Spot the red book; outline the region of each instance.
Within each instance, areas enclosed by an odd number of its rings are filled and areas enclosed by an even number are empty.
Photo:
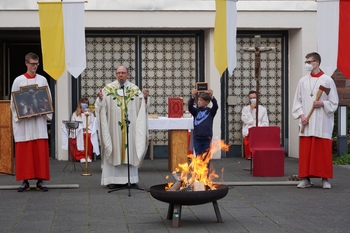
[[[183,102],[182,98],[176,97],[169,97],[168,100],[168,118],[181,118],[183,115]]]

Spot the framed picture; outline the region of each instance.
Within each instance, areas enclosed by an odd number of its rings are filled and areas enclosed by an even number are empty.
[[[206,82],[197,82],[196,84],[196,88],[198,92],[203,92],[208,90],[208,83]]]
[[[16,108],[17,115],[19,119],[37,115],[40,114],[45,114],[54,113],[53,109],[51,97],[48,90],[47,86],[38,87],[36,83],[35,85],[24,86],[18,91],[12,92],[12,98]]]

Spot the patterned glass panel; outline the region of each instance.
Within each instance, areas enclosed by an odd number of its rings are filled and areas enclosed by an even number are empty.
[[[249,90],[256,90],[256,84],[254,66],[254,62],[255,56],[254,52],[242,52],[240,48],[247,47],[254,47],[255,38],[237,38],[237,67],[234,72],[233,76],[228,79],[228,95],[236,98],[238,105],[228,107],[228,125],[229,137],[228,135],[229,144],[234,145],[242,145],[242,129],[241,112],[243,107],[249,104],[248,96]],[[261,38],[261,47],[275,47],[277,51],[268,53],[261,53],[261,78],[259,84],[259,100],[260,104],[267,108],[270,125],[276,125],[281,127],[282,121],[282,58],[282,37],[269,38]]]
[[[148,113],[152,114],[157,114],[160,116],[166,116],[168,111],[167,101],[168,97],[182,97],[186,104],[190,96],[191,90],[195,87],[197,68],[196,58],[198,53],[196,36],[172,37],[141,37],[141,40],[136,40],[135,36],[130,37],[88,37],[86,40],[86,45],[87,67],[81,76],[81,95],[85,97],[89,98],[90,103],[94,103],[98,90],[102,88],[107,84],[115,80],[115,69],[120,65],[124,65],[128,67],[131,74],[130,81],[150,90],[150,96],[153,101]],[[154,131],[153,136],[155,145],[167,145],[168,137],[167,131]],[[141,71],[142,78],[141,83],[136,83],[135,77],[136,61],[137,56],[142,58],[140,67],[138,67]],[[141,41],[141,51],[135,49],[140,47],[136,41]],[[185,103],[184,109],[188,107]]]
[[[142,82],[144,87],[150,90],[150,95],[153,100],[152,104],[149,109],[149,114],[157,114],[160,116],[166,116],[168,112],[168,97],[182,97],[184,102],[184,109],[187,109],[187,103],[189,99],[191,91],[195,86],[196,74],[196,47],[196,38],[194,37],[144,37],[141,39],[142,61]],[[153,134],[156,145],[166,145],[168,141],[168,136],[167,131],[154,131]]]
[[[129,80],[134,83],[135,79],[135,53],[136,55],[135,46],[135,37],[115,37],[111,38],[103,37],[88,37],[86,40],[86,47],[87,67],[81,75],[81,95],[88,98],[90,103],[94,103],[96,98],[96,93],[107,84],[115,80],[116,79],[115,70],[119,65],[124,65],[129,68],[131,74]]]

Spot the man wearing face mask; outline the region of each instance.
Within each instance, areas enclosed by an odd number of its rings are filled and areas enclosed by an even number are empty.
[[[249,105],[243,107],[242,112],[241,118],[243,122],[242,129],[242,134],[244,138],[244,141],[243,141],[245,157],[246,159],[250,159],[251,153],[249,147],[249,128],[256,126],[256,91],[253,90],[249,92],[248,96],[250,101]],[[269,124],[268,116],[266,108],[260,105],[259,104],[258,115],[258,126],[268,126]]]
[[[331,77],[323,73],[319,67],[322,59],[318,53],[313,52],[306,55],[305,68],[308,74],[299,80],[295,94],[292,111],[292,115],[295,119],[299,119],[299,127],[305,126],[304,133],[299,132],[299,178],[303,178],[297,187],[300,188],[309,188],[312,184],[309,178],[322,178],[321,186],[326,189],[330,189],[331,185],[328,180],[333,177],[332,150],[332,135],[334,123],[334,113],[337,109],[339,100],[335,83]],[[324,88],[330,88],[329,94],[322,93],[321,98],[316,102],[316,96],[321,84]],[[313,107],[315,109],[309,119],[305,118]]]

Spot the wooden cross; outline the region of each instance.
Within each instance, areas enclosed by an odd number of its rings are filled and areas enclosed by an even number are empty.
[[[261,37],[260,35],[256,35],[255,38],[255,46],[253,47],[244,47],[240,50],[244,52],[255,53],[255,57],[254,61],[255,65],[254,71],[255,69],[256,88],[256,107],[257,105],[256,112],[256,126],[258,126],[258,122],[259,96],[259,82],[261,77],[260,74],[260,60],[261,62],[260,54],[264,52],[268,53],[276,50],[275,49],[274,47],[260,47],[261,43]]]

